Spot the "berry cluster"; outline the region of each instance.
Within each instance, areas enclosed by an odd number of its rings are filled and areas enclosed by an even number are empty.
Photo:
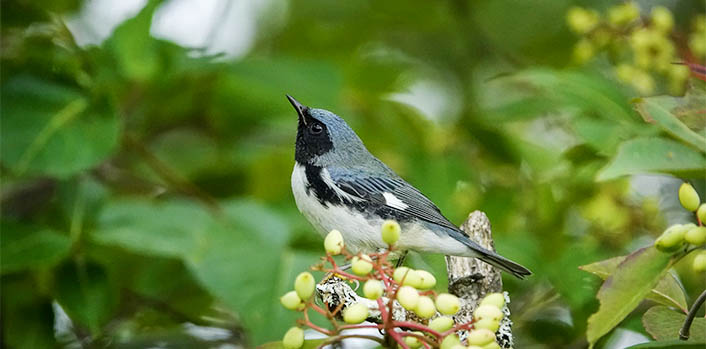
[[[692,212],[696,212],[698,226],[692,223],[682,224],[675,224],[666,229],[660,237],[655,240],[655,247],[659,250],[666,253],[673,253],[681,250],[689,245],[693,245],[697,248],[703,248],[706,243],[706,228],[703,223],[706,223],[706,203],[700,204],[700,198],[694,187],[687,183],[683,183],[680,187],[678,192],[679,200],[683,207]],[[702,249],[697,254],[693,261],[693,269],[698,272],[706,272],[706,250]]]
[[[380,314],[380,323],[362,324],[370,315],[370,309],[362,302],[346,305],[342,302],[338,305],[325,304],[321,307],[314,303],[315,279],[311,273],[305,272],[298,275],[294,284],[294,290],[283,295],[280,300],[285,308],[303,313],[303,319],[298,320],[299,326],[289,328],[282,341],[284,348],[295,349],[302,347],[304,343],[304,333],[301,327],[307,327],[330,337],[324,344],[351,337],[359,337],[377,341],[382,345],[392,345],[407,349],[428,348],[459,349],[463,348],[482,349],[500,348],[495,334],[504,315],[501,310],[505,303],[505,296],[500,293],[487,294],[473,313],[473,320],[467,323],[456,323],[452,316],[460,310],[462,304],[456,296],[446,293],[437,293],[431,289],[436,285],[436,279],[430,272],[402,267],[396,268],[387,260],[391,252],[395,252],[395,244],[399,238],[401,229],[396,221],[386,221],[381,228],[382,240],[388,244],[388,249],[378,253],[352,255],[346,249],[342,234],[334,229],[325,238],[324,245],[327,255],[312,269],[322,271],[356,284],[363,283],[362,291],[365,298],[375,301]],[[399,321],[392,318],[394,301],[408,311],[414,313],[416,320]],[[341,334],[341,331],[358,328],[377,328],[383,336],[379,337],[351,334]],[[331,323],[330,329],[313,324],[308,315],[310,309],[326,317]],[[350,261],[352,273],[345,272],[334,260],[334,255],[343,255],[346,261]],[[457,331],[469,331],[463,344],[457,335]],[[340,318],[345,324],[339,323]]]
[[[681,40],[684,36],[673,32],[674,26],[674,19],[670,10],[662,6],[652,7],[649,16],[641,16],[639,6],[632,1],[610,7],[604,16],[593,10],[580,7],[573,7],[567,13],[567,22],[570,29],[581,37],[574,47],[574,60],[580,64],[588,62],[600,51],[606,51],[611,61],[615,63],[615,74],[618,79],[632,86],[641,94],[650,94],[654,92],[658,81],[664,81],[670,93],[677,95],[683,93],[690,71],[689,66],[673,63],[684,61],[683,57],[690,62],[701,62],[706,56],[706,16],[702,15],[695,16],[688,40]]]

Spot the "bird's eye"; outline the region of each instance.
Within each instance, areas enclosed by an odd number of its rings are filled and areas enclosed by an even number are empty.
[[[323,130],[323,126],[318,123],[313,123],[310,128],[310,130],[311,134],[316,135],[320,134]]]

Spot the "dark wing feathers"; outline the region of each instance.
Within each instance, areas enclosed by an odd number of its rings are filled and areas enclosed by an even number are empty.
[[[394,211],[399,215],[403,216],[407,215],[421,220],[455,230],[459,229],[446,219],[434,203],[415,188],[400,178],[386,178],[360,173],[353,175],[340,175],[336,176],[336,171],[330,171],[333,180],[338,187],[349,194],[362,199],[374,206],[383,207]],[[404,210],[397,207],[386,205],[386,200],[382,193],[386,192],[391,193],[407,206]]]

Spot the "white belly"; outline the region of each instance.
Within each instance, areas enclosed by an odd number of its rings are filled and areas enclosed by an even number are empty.
[[[369,253],[388,246],[382,241],[381,234],[382,219],[368,219],[358,211],[350,209],[344,206],[330,205],[326,207],[319,202],[313,191],[306,192],[307,182],[304,165],[295,164],[291,179],[292,188],[296,204],[300,211],[323,237],[334,229],[339,230],[343,236],[347,250],[354,254],[360,252]],[[421,252],[440,253],[447,255],[466,256],[475,256],[472,250],[460,242],[443,233],[439,234],[428,229],[423,224],[401,223],[402,233],[397,245],[400,250],[412,250]]]

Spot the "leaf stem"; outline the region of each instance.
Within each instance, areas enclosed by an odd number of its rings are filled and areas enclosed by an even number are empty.
[[[690,328],[694,318],[698,310],[701,306],[706,300],[706,290],[704,290],[697,299],[696,299],[691,308],[682,327],[679,332],[679,339],[685,341],[689,339],[690,332]]]

